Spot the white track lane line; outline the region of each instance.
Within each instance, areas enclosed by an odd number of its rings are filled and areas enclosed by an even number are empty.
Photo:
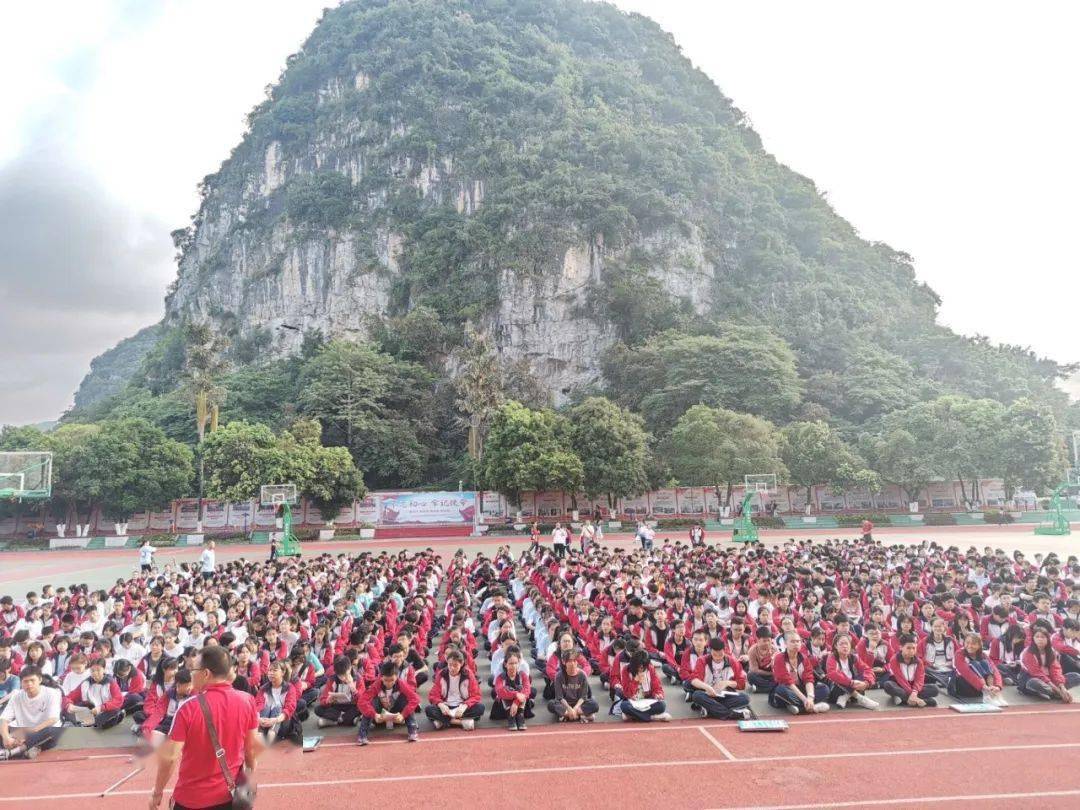
[[[826,808],[872,807],[886,805],[915,804],[926,805],[938,803],[1047,798],[1080,796],[1080,789],[1072,790],[1020,792],[985,794],[909,797],[911,798],[892,798],[870,800],[780,805],[755,805],[727,808],[727,810],[820,810]]]
[[[698,725],[697,729],[713,746],[717,748],[720,752],[727,760],[732,761],[736,759],[726,747],[710,733],[706,726]]]
[[[524,741],[543,736],[606,734],[629,734],[683,731],[691,728],[684,720],[669,724],[652,723],[646,724],[600,724],[585,728],[542,730],[530,730],[526,735],[507,732],[461,732],[457,731],[427,732],[420,737],[420,744],[475,740],[496,739],[506,742],[517,740]],[[877,713],[862,717],[789,719],[791,727],[822,724],[907,722],[964,720],[979,718],[1002,718],[1032,715],[1050,715],[1080,713],[1080,707],[1043,710],[1019,710],[1007,709],[1000,713],[976,714],[962,714],[950,711],[937,713],[932,710],[898,710],[895,716],[885,716]],[[322,743],[319,748],[355,747],[355,742],[342,740]],[[731,723],[705,726],[711,730],[738,731],[737,725]],[[398,745],[402,740],[398,738],[371,740],[370,745]]]
[[[352,778],[259,783],[260,789],[283,789],[350,785],[433,781],[447,779],[479,778],[484,779],[501,776],[602,771],[652,767],[737,766],[790,761],[827,760],[868,757],[899,757],[986,752],[1073,749],[1080,748],[1080,742],[1068,743],[923,749],[824,754],[790,755],[723,760],[709,759],[656,761],[567,766],[557,766],[481,771]],[[0,803],[92,797],[100,797],[99,793],[73,793],[12,797],[0,797]],[[109,796],[147,796],[151,791],[145,790],[115,791]],[[832,802],[811,807],[842,806]],[[860,802],[867,805],[875,802]]]

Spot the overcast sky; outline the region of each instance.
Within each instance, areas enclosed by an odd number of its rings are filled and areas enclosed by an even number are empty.
[[[1080,72],[1080,4],[1057,2],[718,2],[714,0],[617,0],[616,5],[654,17],[751,119],[769,151],[814,182],[867,239],[882,240],[915,256],[917,273],[943,297],[942,319],[957,330],[1026,345],[1067,362],[1080,360],[1076,313],[1080,295],[1080,262],[1072,242],[1078,215],[1080,120],[1075,85]],[[92,357],[161,317],[164,290],[175,274],[169,231],[186,225],[197,204],[196,183],[217,168],[243,133],[244,119],[331,0],[63,0],[51,3],[4,3],[0,9],[0,317],[4,336],[0,364],[0,423],[55,419],[67,406]]]

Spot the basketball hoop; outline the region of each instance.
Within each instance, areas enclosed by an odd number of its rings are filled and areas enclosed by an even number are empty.
[[[286,504],[295,506],[298,502],[297,487],[293,484],[278,484],[276,485],[263,485],[260,489],[260,503],[264,506],[268,506],[279,507]]]
[[[16,451],[14,452],[0,452],[0,498],[19,500],[44,500],[51,497],[52,485],[52,453],[40,451]]]

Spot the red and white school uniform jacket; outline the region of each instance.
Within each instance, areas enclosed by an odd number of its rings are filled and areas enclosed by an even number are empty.
[[[826,659],[826,676],[828,680],[837,685],[844,687],[851,687],[854,680],[862,680],[873,686],[875,678],[872,668],[853,652],[846,660],[841,660],[836,653],[830,653]]]
[[[531,690],[531,682],[527,671],[522,667],[518,672],[519,682],[517,686],[509,682],[505,672],[499,674],[496,679],[494,688],[496,699],[501,700],[507,703],[514,700],[516,695],[520,693],[530,694]]]
[[[1017,623],[1015,617],[1011,616],[1003,622],[997,623],[990,614],[981,619],[979,626],[979,632],[984,641],[988,643],[1000,638],[1009,625]]]
[[[1022,651],[1020,653],[1014,652],[1012,648],[1003,643],[1000,637],[995,639],[990,643],[989,655],[992,662],[998,667],[1005,665],[1019,664]]]
[[[975,690],[982,691],[986,685],[982,677],[971,667],[966,651],[962,648],[957,651],[955,659],[955,675],[965,680]],[[994,662],[987,656],[985,660],[990,664],[990,676],[997,687],[1002,687],[1002,678]]]
[[[636,699],[640,697],[661,700],[665,697],[664,689],[661,681],[652,665],[648,664],[646,668],[646,679],[644,684],[638,682],[636,678],[630,673],[629,667],[624,667],[620,674],[620,682],[621,694],[628,699]]]
[[[687,681],[693,678],[699,661],[709,657],[710,651],[708,647],[699,655],[691,644],[683,653],[678,662],[679,679],[683,681]]]
[[[331,674],[327,679],[319,693],[318,701],[319,705],[325,706],[332,705],[330,695],[334,694],[342,694],[351,700],[355,701],[357,693],[364,688],[364,684],[358,681],[348,682],[341,680],[335,675]],[[340,703],[335,703],[334,705],[345,705]]]
[[[1023,653],[1020,660],[1023,671],[1030,677],[1037,678],[1056,686],[1061,686],[1065,684],[1065,679],[1058,656],[1054,655],[1049,667],[1044,666],[1042,662],[1029,647]]]
[[[122,708],[123,702],[123,695],[113,676],[106,675],[101,682],[96,683],[91,679],[87,679],[75,690],[69,694],[69,705],[76,705],[91,708],[99,708],[103,711],[111,711]]]
[[[855,648],[855,653],[865,665],[872,669],[884,667],[888,667],[891,655],[889,646],[883,638],[874,650],[870,649],[868,639],[864,637],[860,639]]]
[[[545,667],[545,674],[550,681],[554,681],[562,664],[558,649],[548,657]],[[592,669],[588,660],[584,655],[579,653],[578,658],[578,664],[587,677],[592,674]]]
[[[147,690],[147,683],[145,678],[138,668],[132,668],[132,674],[126,679],[116,679],[118,687],[124,696],[131,694],[145,695]]]
[[[960,652],[960,648],[952,637],[948,635],[944,635],[942,642],[936,642],[931,634],[919,640],[918,653],[923,660],[927,667],[932,668],[934,664],[938,647],[942,645],[946,658],[952,658],[955,667],[955,661],[959,656]]]
[[[1063,622],[1062,616],[1052,611],[1046,614],[1042,614],[1032,611],[1026,615],[1026,621],[1028,625],[1032,625],[1039,619],[1049,623],[1051,627],[1060,627]]]
[[[1063,632],[1059,632],[1052,637],[1052,647],[1056,653],[1074,658],[1080,658],[1080,639],[1076,639],[1070,640],[1066,638]]]
[[[299,697],[298,688],[294,682],[283,682],[280,695],[281,712],[287,720],[294,715]],[[255,706],[256,712],[261,713],[266,706],[272,702],[272,686],[269,682],[259,690],[255,698]]]
[[[907,692],[916,694],[922,690],[925,685],[925,664],[917,653],[911,662],[904,661],[901,654],[897,653],[891,660],[889,664],[889,672],[895,682]]]
[[[692,678],[711,684],[723,680],[735,681],[737,689],[742,690],[746,688],[746,676],[739,661],[725,652],[723,662],[718,663],[713,660],[710,652],[697,660]]]
[[[411,715],[419,705],[419,697],[415,689],[406,679],[399,677],[390,690],[385,690],[381,677],[363,690],[357,693],[356,704],[362,715],[369,718],[373,718],[384,708],[380,698],[385,694],[391,705],[398,699],[399,695],[405,697],[405,705],[401,713],[405,716]]]
[[[813,684],[815,680],[814,675],[814,668],[810,658],[801,650],[798,655],[796,664],[793,668],[786,652],[779,652],[775,654],[772,664],[772,675],[777,685],[793,686],[797,683],[806,684]]]
[[[463,667],[460,673],[459,685],[462,701],[466,706],[471,707],[481,702],[481,692],[476,675]],[[447,668],[443,668],[434,678],[428,698],[431,705],[437,705],[446,699],[450,681],[450,674]]]

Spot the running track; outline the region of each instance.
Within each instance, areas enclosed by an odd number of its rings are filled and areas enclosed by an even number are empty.
[[[258,769],[259,808],[364,807],[392,799],[395,806],[421,806],[437,798],[440,805],[503,809],[540,802],[547,807],[602,807],[614,802],[635,807],[801,810],[848,807],[1076,808],[1080,800],[1080,707],[1013,708],[995,715],[961,715],[947,710],[897,711],[882,715],[853,710],[840,716],[792,718],[790,731],[782,734],[748,734],[714,721],[562,727],[537,726],[519,734],[500,730],[427,732],[411,746],[400,732],[374,735],[373,745],[361,750],[347,738],[333,737],[311,754],[283,742],[263,757]],[[0,781],[0,806],[25,807],[44,802],[51,808],[99,807],[145,808],[153,782],[154,760],[133,760],[126,750],[83,754],[70,751],[47,752],[33,762],[11,762],[2,767],[12,778]]]

